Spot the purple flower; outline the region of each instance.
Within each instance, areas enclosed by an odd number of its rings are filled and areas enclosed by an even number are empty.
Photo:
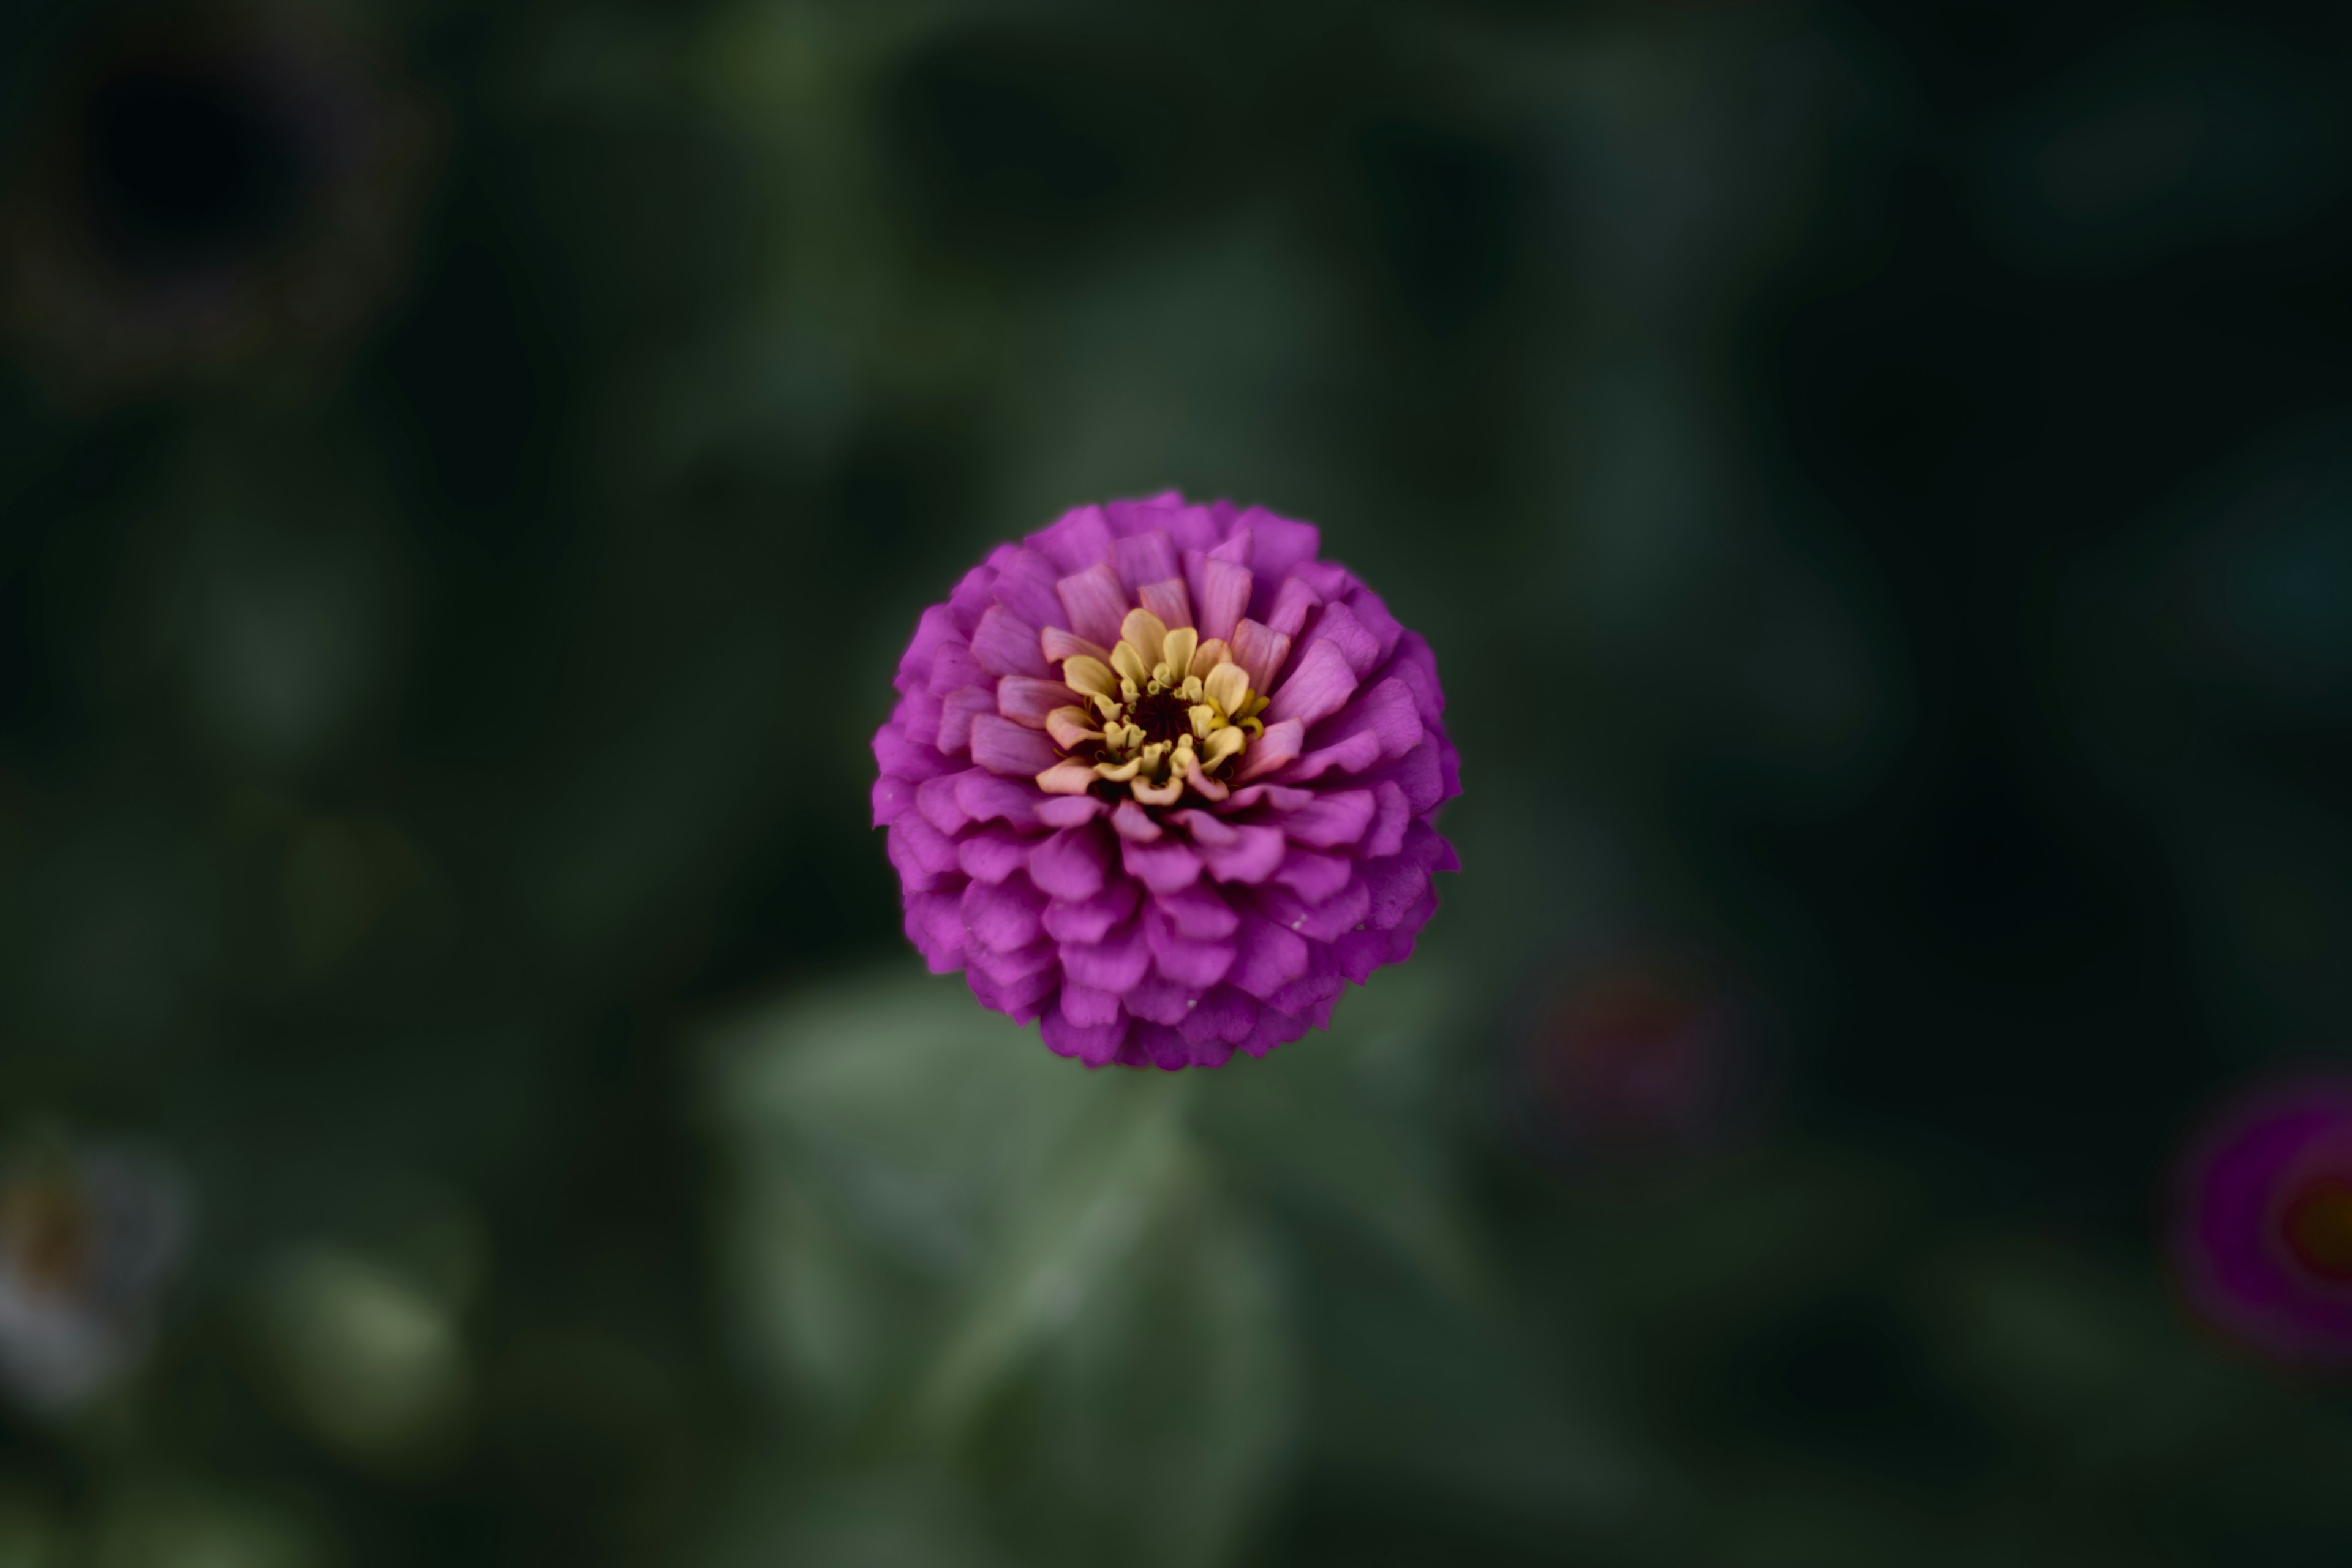
[[[2301,1366],[2352,1367],[2352,1077],[2309,1078],[2262,1091],[2224,1112],[2198,1142],[2185,1165],[2174,1253],[2192,1307],[2215,1327],[2280,1362]]]
[[[1092,1065],[1222,1066],[1237,1047],[1256,1057],[1326,1025],[1342,985],[1405,958],[1435,907],[1432,873],[1459,867],[1433,822],[1460,785],[1432,650],[1343,567],[1319,559],[1318,529],[1258,509],[1191,505],[1174,494],[1077,509],[1021,543],[1001,546],[922,617],[895,678],[901,701],[875,738],[874,815],[902,879],[907,932],[938,973],[962,970],[980,1002],[1021,1022],[1038,1017],[1048,1047]]]

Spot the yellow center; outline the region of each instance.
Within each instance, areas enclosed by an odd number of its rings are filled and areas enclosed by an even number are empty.
[[[1139,803],[1173,805],[1188,788],[1212,801],[1225,796],[1228,787],[1216,777],[1264,729],[1258,716],[1268,701],[1250,689],[1249,678],[1221,638],[1202,642],[1191,626],[1170,630],[1153,613],[1138,607],[1123,618],[1120,642],[1103,658],[1079,653],[1062,661],[1062,680],[1091,705],[1062,707],[1048,715],[1045,728],[1066,759],[1038,775],[1039,785],[1050,794],[1083,794],[1103,783],[1126,785]]]

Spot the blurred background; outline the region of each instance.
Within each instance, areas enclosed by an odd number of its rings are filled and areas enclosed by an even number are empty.
[[[22,1],[0,23],[0,1566],[317,1568],[404,1563],[845,1564],[2322,1565],[2352,1562],[2352,1411],[2337,1383],[2275,1369],[2185,1310],[2166,1254],[2181,1149],[2217,1101],[2352,1047],[2352,11],[2219,0],[1394,0],[1380,5],[803,0],[219,0],[140,8]],[[1465,863],[1415,960],[1342,1000],[1333,1032],[1214,1074],[1086,1073],[921,969],[867,808],[868,741],[914,617],[989,548],[1083,501],[1175,487],[1301,516],[1438,649],[1467,791],[1444,821]]]

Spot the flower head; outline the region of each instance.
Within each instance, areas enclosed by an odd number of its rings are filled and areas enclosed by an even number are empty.
[[[1257,1056],[1327,1023],[1343,984],[1404,958],[1436,905],[1431,874],[1459,868],[1433,822],[1460,786],[1432,651],[1343,567],[1319,559],[1317,529],[1257,509],[1192,505],[1172,494],[1077,509],[1017,545],[1003,545],[922,617],[896,677],[899,705],[876,736],[875,815],[902,879],[908,933],[938,973],[961,969],[983,1005],[1041,1025],[1048,1047],[1093,1065],[1217,1066],[1238,1048]]]
[[[2174,1254],[2192,1306],[2212,1325],[2278,1361],[2297,1365],[2352,1368],[2352,1079],[2337,1076],[2309,1079],[2264,1090],[2222,1113],[2200,1140],[2184,1166]]]

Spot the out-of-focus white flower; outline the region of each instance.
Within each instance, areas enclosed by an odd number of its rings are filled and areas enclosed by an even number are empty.
[[[44,1413],[59,1413],[82,1404],[135,1366],[148,1349],[160,1297],[183,1252],[188,1232],[189,1208],[184,1184],[169,1168],[151,1157],[110,1145],[74,1145],[0,1155],[0,1387],[21,1405]]]

